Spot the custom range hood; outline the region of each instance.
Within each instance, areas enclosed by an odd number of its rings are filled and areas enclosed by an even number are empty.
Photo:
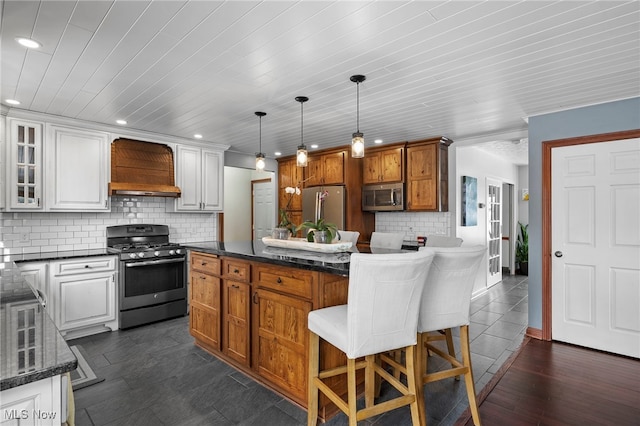
[[[135,196],[180,197],[182,191],[174,184],[174,165],[172,149],[166,145],[148,142],[120,138],[113,141],[111,145],[111,181],[109,185],[109,195],[131,195]]]

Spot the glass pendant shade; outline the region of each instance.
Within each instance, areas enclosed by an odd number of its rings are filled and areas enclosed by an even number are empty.
[[[265,160],[265,156],[263,153],[259,153],[257,154],[256,155],[256,163],[255,161],[256,170],[260,171],[265,169],[266,164]]]
[[[362,133],[357,132],[352,134],[351,151],[351,156],[354,158],[364,158],[364,138]]]
[[[308,152],[305,145],[299,145],[297,149],[296,160],[297,166],[300,167],[306,167],[308,164]]]

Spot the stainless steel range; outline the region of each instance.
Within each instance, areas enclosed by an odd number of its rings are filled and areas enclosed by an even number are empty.
[[[186,261],[186,250],[179,245],[169,242],[169,228],[165,225],[139,224],[106,227],[107,246],[108,252],[117,253],[119,257],[119,328],[124,329],[187,314]]]

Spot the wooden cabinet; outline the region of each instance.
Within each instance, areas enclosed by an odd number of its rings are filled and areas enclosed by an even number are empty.
[[[101,256],[99,257],[77,258],[61,261],[52,261],[49,266],[50,270],[49,298],[48,309],[57,327],[63,336],[68,339],[84,336],[107,330],[114,330],[118,329],[116,291],[116,268],[117,260],[115,256]]]
[[[224,152],[216,150],[202,149],[195,147],[179,145],[176,151],[176,185],[182,190],[181,197],[174,201],[176,211],[191,212],[200,212],[223,211],[223,184]]]
[[[308,339],[307,316],[312,309],[347,303],[348,278],[336,275],[226,256],[218,256],[192,251],[190,255],[191,310],[190,315],[190,330],[197,344],[257,380],[264,383],[305,407],[307,398]],[[330,345],[323,343],[321,349],[323,368],[345,364],[345,355]],[[327,400],[322,398],[320,416],[324,418],[338,409]],[[339,378],[333,380],[332,386],[346,394],[346,380]]]
[[[287,187],[297,187],[302,189],[303,173],[303,168],[296,165],[295,158],[291,158],[279,162],[278,167],[278,196],[279,208],[285,208],[289,200],[289,194],[286,194],[285,189]],[[297,195],[294,195],[289,206],[289,211],[302,211],[302,203],[301,196]]]
[[[389,183],[400,182],[404,181],[404,145],[399,147],[387,148],[379,150],[374,148],[367,151],[363,161],[363,184]]]
[[[221,350],[221,295],[220,260],[217,256],[192,252],[190,258],[190,271],[189,275],[190,291],[190,333],[208,348],[214,350]]]
[[[436,138],[409,143],[406,148],[407,166],[406,189],[406,205],[408,211],[448,211],[448,147],[452,142],[446,138]]]
[[[308,159],[308,165],[304,170],[305,187],[324,185],[336,185],[345,183],[345,159],[348,151],[342,150],[341,151],[317,155],[310,155]]]
[[[43,157],[42,151],[43,141],[43,123],[16,119],[8,119],[7,123],[9,131],[7,168],[9,173],[7,181],[9,186],[8,195],[9,199],[7,207],[12,210],[43,210],[45,205],[42,201]]]
[[[223,294],[223,334],[224,344],[223,352],[229,357],[243,365],[249,366],[250,362],[250,302],[251,286],[250,288],[251,267],[248,262],[235,259],[225,258],[222,260]]]

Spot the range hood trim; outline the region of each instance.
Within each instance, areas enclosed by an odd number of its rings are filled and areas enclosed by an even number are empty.
[[[117,195],[148,196],[168,197],[179,198],[181,195],[181,191],[179,187],[175,186],[164,186],[145,184],[111,182],[109,185],[109,196]]]

